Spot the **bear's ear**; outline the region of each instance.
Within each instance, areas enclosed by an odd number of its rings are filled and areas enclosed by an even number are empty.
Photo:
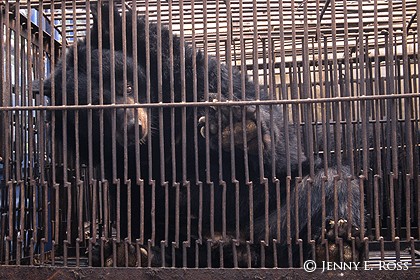
[[[122,18],[118,11],[118,9],[114,4],[112,7],[107,4],[97,5],[99,4],[92,4],[91,10],[93,17],[93,25],[91,29],[91,43],[92,49],[98,49],[99,43],[99,39],[103,40],[102,41],[102,49],[110,49],[110,34],[112,30],[114,37],[114,46],[115,50],[122,50]],[[113,28],[110,25],[111,12],[114,20]],[[101,22],[101,34],[99,34],[99,19]]]

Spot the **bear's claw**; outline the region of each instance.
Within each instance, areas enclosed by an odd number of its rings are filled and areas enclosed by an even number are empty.
[[[243,108],[238,106],[220,106],[222,107],[211,106],[208,114],[208,118],[205,116],[201,116],[198,121],[198,125],[200,126],[200,134],[205,138],[207,137],[206,130],[206,125],[209,125],[209,136],[211,139],[215,139],[212,144],[216,148],[218,143],[217,140],[220,134],[222,148],[226,151],[230,151],[233,143],[234,147],[242,150],[246,150],[251,154],[258,154],[258,127],[256,119],[255,106],[248,106]],[[213,102],[219,102],[217,99],[213,99]],[[221,125],[220,133],[219,135],[219,124]],[[220,102],[229,102],[221,100]],[[246,139],[246,144],[244,140],[244,139]]]

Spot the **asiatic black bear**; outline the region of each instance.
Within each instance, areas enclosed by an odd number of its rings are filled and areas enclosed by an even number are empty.
[[[171,264],[193,266],[219,266],[222,256],[224,267],[235,266],[282,266],[299,265],[299,249],[297,238],[303,238],[304,258],[312,257],[308,237],[308,225],[310,225],[310,239],[321,237],[323,229],[327,231],[326,237],[336,246],[334,229],[338,229],[338,235],[344,239],[344,256],[347,261],[353,257],[349,245],[351,232],[357,241],[362,236],[358,229],[362,222],[361,203],[363,196],[360,191],[359,182],[351,177],[352,173],[347,166],[324,168],[321,157],[316,160],[312,170],[303,145],[297,136],[298,127],[284,122],[282,107],[266,105],[229,106],[227,101],[256,100],[258,91],[262,101],[270,97],[247,77],[243,80],[239,71],[194,48],[169,32],[168,28],[152,22],[146,24],[144,16],[137,17],[137,33],[134,37],[130,10],[126,14],[125,35],[123,31],[123,19],[113,6],[95,7],[93,26],[91,30],[91,49],[88,49],[86,39],[77,42],[77,54],[71,47],[53,72],[56,105],[93,104],[124,104],[128,106],[92,110],[92,139],[89,139],[89,114],[87,109],[78,111],[78,123],[75,122],[76,110],[69,110],[63,119],[63,112],[56,111],[55,138],[63,139],[62,120],[66,120],[68,148],[75,150],[76,146],[82,160],[89,163],[89,140],[93,142],[92,161],[95,166],[104,165],[99,179],[110,183],[113,212],[118,241],[128,238],[129,242],[139,241],[151,265]],[[51,76],[43,83],[46,95],[51,89]],[[187,106],[192,102],[198,101],[206,106]],[[325,252],[317,248],[318,257],[325,257]],[[110,29],[109,16],[113,15],[113,30]],[[62,87],[65,60],[65,79],[66,89]],[[91,83],[91,97],[87,91],[89,79]],[[331,249],[330,258],[334,255],[338,249]],[[90,77],[87,68],[88,62],[91,67]],[[78,80],[73,79],[76,68]],[[322,195],[325,197],[323,214]],[[336,194],[338,205],[333,204]],[[78,138],[74,133],[78,125]],[[177,102],[177,106],[165,106]],[[333,219],[339,227],[333,227]]]

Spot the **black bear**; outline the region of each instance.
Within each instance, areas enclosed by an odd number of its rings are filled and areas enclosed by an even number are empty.
[[[358,253],[352,254],[351,235],[358,241],[364,234],[358,230],[362,223],[361,202],[363,198],[358,181],[351,176],[353,172],[345,165],[324,167],[322,156],[311,162],[298,135],[300,128],[284,120],[283,106],[277,105],[259,105],[249,101],[270,99],[268,94],[246,76],[198,50],[171,33],[167,27],[146,21],[145,17],[138,16],[135,28],[132,24],[132,12],[127,10],[125,21],[115,7],[104,5],[95,8],[89,49],[86,39],[77,42],[77,49],[70,48],[53,72],[55,105],[118,104],[111,108],[93,108],[91,118],[87,109],[77,111],[56,112],[55,138],[62,139],[65,131],[68,148],[79,152],[82,162],[92,161],[101,171],[100,180],[110,182],[111,197],[118,242],[127,238],[133,245],[137,239],[142,248],[140,253],[148,259],[149,265],[202,266],[280,266],[299,265],[302,258],[325,258],[327,248],[331,259],[337,254],[336,237],[344,238],[344,260],[358,259]],[[314,251],[308,241],[326,237],[334,246],[320,245]],[[50,95],[52,83],[50,76],[44,83],[45,94]],[[94,143],[90,151],[88,142]]]

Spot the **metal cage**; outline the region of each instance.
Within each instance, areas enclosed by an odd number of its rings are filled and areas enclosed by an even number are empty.
[[[275,1],[245,0],[217,1],[1,1],[1,38],[0,158],[0,276],[29,275],[35,265],[50,268],[72,267],[97,276],[106,273],[91,266],[144,266],[145,270],[116,269],[108,273],[148,277],[151,267],[206,268],[248,267],[289,269],[257,270],[229,271],[212,269],[209,277],[275,277],[290,275],[304,279],[308,273],[291,267],[307,267],[307,261],[323,255],[327,270],[354,275],[393,277],[413,274],[419,263],[420,203],[420,122],[418,10],[419,1]],[[183,273],[156,269],[162,275],[176,273],[196,278],[200,271],[186,269]],[[350,224],[359,219],[356,235],[347,227],[345,235],[340,235],[341,223]],[[345,268],[347,250],[360,265]],[[356,196],[341,194],[345,187],[357,189]],[[130,114],[135,116],[136,130],[129,130]],[[63,268],[61,276],[71,278],[71,271]],[[48,270],[38,270],[41,278],[50,275]],[[253,93],[250,99],[245,89],[248,82]],[[336,238],[332,244],[328,239],[329,229]],[[332,250],[338,251],[334,269]],[[354,255],[360,249],[363,259],[355,259]],[[93,79],[108,70],[109,76]],[[156,29],[156,39],[147,30]],[[111,96],[104,96],[109,86]]]

